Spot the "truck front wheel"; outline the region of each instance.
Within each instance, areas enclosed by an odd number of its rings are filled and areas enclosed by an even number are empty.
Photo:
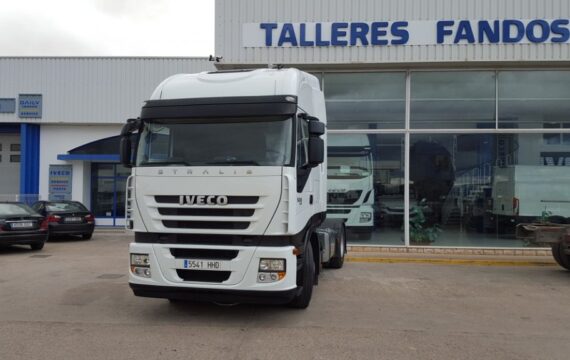
[[[565,251],[569,248],[569,244],[565,243],[561,243],[553,245],[552,249],[552,253],[554,258],[558,264],[568,270],[570,270],[570,255]]]
[[[311,243],[309,242],[306,247],[305,252],[303,255],[303,266],[301,274],[303,281],[301,290],[293,299],[289,304],[292,307],[302,309],[307,308],[310,302],[312,295],[315,278],[315,264],[313,256],[313,252]]]

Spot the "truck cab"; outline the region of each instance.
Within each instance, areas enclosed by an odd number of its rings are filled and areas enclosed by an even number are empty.
[[[132,167],[132,175],[127,182],[126,227],[134,232],[135,240],[130,244],[131,266],[129,281],[135,295],[180,300],[201,300],[227,303],[242,302],[287,303],[300,308],[308,306],[321,265],[341,265],[346,249],[343,223],[334,222],[328,227],[324,227],[326,214],[326,118],[323,95],[315,77],[295,69],[261,69],[176,75],[162,82],[143,107],[139,118],[128,121],[122,132],[121,157],[124,164]],[[138,134],[134,143],[132,133]]]
[[[344,134],[340,136],[330,136],[328,147],[328,169],[327,173],[328,187],[328,199],[327,216],[336,219],[343,219],[350,235],[361,240],[370,240],[374,226],[373,204],[374,200],[373,164],[372,151],[367,134]]]

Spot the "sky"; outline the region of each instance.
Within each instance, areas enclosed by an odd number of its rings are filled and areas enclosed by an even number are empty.
[[[0,0],[0,56],[207,56],[214,53],[214,0]]]

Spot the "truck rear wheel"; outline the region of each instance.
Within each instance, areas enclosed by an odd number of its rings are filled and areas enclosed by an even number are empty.
[[[552,253],[554,258],[558,264],[568,270],[570,270],[570,255],[568,255],[564,250],[568,248],[568,244],[564,243],[561,243],[553,245],[552,249]]]
[[[311,243],[309,242],[307,245],[303,259],[303,269],[301,275],[303,279],[303,284],[300,293],[296,295],[294,299],[289,303],[290,307],[302,309],[307,308],[310,302],[312,295],[315,278],[315,264],[313,256],[313,252]]]
[[[343,267],[346,250],[346,230],[343,224],[342,226],[337,229],[339,235],[337,244],[336,249],[336,254],[324,265],[328,268],[338,269]]]

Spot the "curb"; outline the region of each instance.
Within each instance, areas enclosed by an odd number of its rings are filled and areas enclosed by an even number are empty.
[[[534,260],[503,260],[499,259],[495,260],[491,259],[451,259],[447,258],[443,259],[427,258],[394,257],[360,257],[348,256],[345,258],[347,262],[364,263],[416,263],[423,264],[446,265],[466,265],[489,266],[556,266],[554,260],[550,261]]]
[[[409,247],[401,246],[378,246],[354,245],[348,244],[348,253],[364,253],[372,255],[386,255],[390,256],[395,255],[412,255],[447,256],[509,256],[526,257],[545,256],[552,257],[551,248],[502,248],[498,247],[494,248],[458,247],[413,246]]]

